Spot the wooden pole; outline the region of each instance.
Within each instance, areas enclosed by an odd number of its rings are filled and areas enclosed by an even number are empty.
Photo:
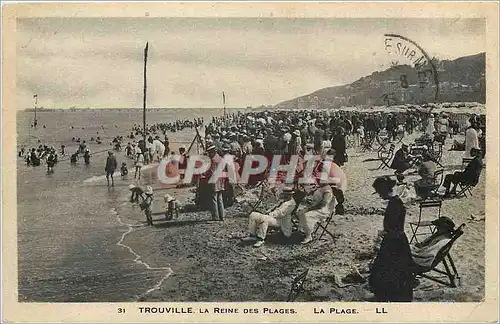
[[[36,93],[34,96],[35,100],[34,105],[34,128],[38,127],[37,126],[37,117],[36,112],[37,104],[37,100],[38,98]]]
[[[147,67],[148,47],[148,43],[147,41],[144,51],[144,66],[143,79],[144,77],[143,84],[143,135],[144,145],[146,145],[146,105],[147,99],[146,101],[147,87]]]
[[[222,94],[223,102],[223,120],[225,125],[227,125],[226,112],[226,100],[225,93],[223,90]]]

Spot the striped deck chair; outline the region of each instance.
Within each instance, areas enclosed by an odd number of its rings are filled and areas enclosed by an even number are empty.
[[[455,288],[457,286],[455,281],[460,279],[458,272],[451,256],[450,251],[454,243],[459,237],[463,235],[463,230],[465,226],[465,223],[463,223],[455,230],[452,236],[450,241],[444,246],[440,249],[430,267],[422,267],[418,266],[415,275],[418,277],[422,277],[431,280],[449,287]],[[447,277],[448,280],[446,281],[438,277],[429,275],[430,272],[436,272]],[[442,264],[444,269],[445,270],[436,268]]]

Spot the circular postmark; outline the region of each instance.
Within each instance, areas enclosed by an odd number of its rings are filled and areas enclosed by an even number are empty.
[[[412,104],[418,104],[420,105],[439,101],[439,81],[438,70],[435,64],[436,60],[431,58],[419,44],[405,36],[394,34],[384,34],[383,43],[385,54],[387,57],[387,70],[382,73],[387,73],[387,78],[384,82],[382,89],[381,100],[383,104],[387,105]]]

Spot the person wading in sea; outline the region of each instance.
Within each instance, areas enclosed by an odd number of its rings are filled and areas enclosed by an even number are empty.
[[[112,151],[108,151],[108,155],[105,168],[107,183],[108,187],[109,185],[109,177],[111,177],[111,182],[112,182],[111,186],[114,186],[114,183],[113,174],[117,168],[118,163],[117,162],[116,158],[113,153]]]

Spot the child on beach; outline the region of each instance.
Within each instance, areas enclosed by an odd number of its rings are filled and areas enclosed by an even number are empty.
[[[126,163],[127,162],[122,162],[121,168],[120,172],[121,170],[121,176],[123,177],[127,175],[128,175],[128,169]]]
[[[144,163],[144,157],[141,151],[138,151],[136,155],[135,164],[135,172],[134,179],[136,179],[136,178],[140,180],[141,173],[141,169]]]
[[[130,184],[129,187],[128,187],[131,192],[130,202],[134,203],[138,203],[139,201],[139,197],[143,200],[144,200],[144,196],[143,195],[144,191],[140,187],[133,185],[135,184]]]
[[[146,217],[148,226],[149,225],[153,225],[152,216],[152,203],[154,198],[153,197],[153,190],[151,186],[147,186],[145,192],[144,192],[146,196],[140,205],[141,209],[144,210]]]

